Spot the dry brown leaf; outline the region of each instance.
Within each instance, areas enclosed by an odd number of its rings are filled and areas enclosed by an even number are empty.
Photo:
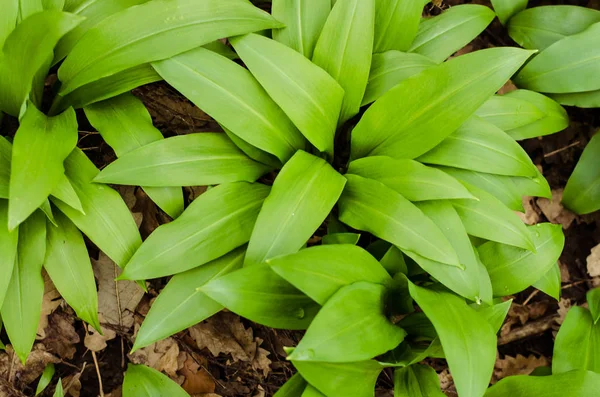
[[[76,351],[76,344],[80,342],[80,338],[73,325],[74,321],[73,317],[61,311],[58,311],[51,314],[48,318],[48,325],[46,329],[46,336],[43,341],[48,351],[57,354],[63,359],[72,359]]]
[[[252,396],[255,397],[265,397],[265,392],[264,388],[260,385],[258,385],[257,390],[257,392]]]
[[[494,375],[492,381],[494,383],[506,377],[516,375],[529,375],[535,368],[548,365],[549,361],[544,357],[537,357],[533,355],[526,357],[519,354],[515,357],[507,356],[503,359],[497,359],[495,364]]]
[[[561,277],[561,282],[565,283],[571,281],[571,277],[570,275],[569,268],[566,264],[562,263],[560,260],[558,261]]]
[[[114,390],[107,394],[105,394],[105,397],[122,397],[122,388],[120,385],[118,388]]]
[[[62,383],[65,396],[76,397],[80,397],[82,386],[80,379],[82,372],[72,375],[66,377],[66,378],[62,379]]]
[[[568,312],[572,305],[570,300],[569,299],[561,298],[558,304],[559,307],[557,311],[558,315],[555,320],[558,324],[562,324]]]
[[[45,347],[42,343],[35,344],[24,366],[14,352],[11,346],[6,346],[6,352],[0,352],[0,378],[7,379],[10,384],[14,382],[17,389],[21,389],[25,386],[30,384],[41,375],[46,366],[51,363],[57,364],[61,360],[47,351]]]
[[[59,306],[62,300],[60,294],[44,269],[43,273],[44,281],[44,292],[40,320],[38,326],[36,339],[41,340],[45,338],[46,334],[45,330],[48,325],[48,316],[54,312]]]
[[[534,197],[522,197],[522,201],[525,213],[520,212],[515,210],[515,212],[521,219],[525,224],[530,225],[534,225],[540,222],[540,217],[536,206],[534,206]]]
[[[188,393],[192,395],[195,394],[203,394],[214,393],[216,385],[211,375],[203,368],[191,357],[188,355],[180,371],[180,372],[185,378],[182,388]]]
[[[589,275],[593,277],[600,277],[600,244],[592,248],[590,255],[587,258],[587,270]]]
[[[139,350],[128,356],[131,362],[135,364],[143,364],[151,367],[161,372],[164,372],[172,378],[176,378],[179,367],[178,362],[179,350],[179,346],[173,338],[167,338]]]
[[[553,223],[557,223],[562,225],[563,229],[568,229],[576,217],[576,215],[564,207],[561,203],[563,193],[563,189],[552,190],[552,201],[545,198],[537,198],[537,204],[549,221]]]
[[[256,352],[255,358],[252,362],[252,368],[257,371],[261,371],[264,377],[267,377],[271,370],[270,366],[272,362],[267,356],[271,353],[264,349],[259,347]],[[263,341],[256,337],[259,346]]]

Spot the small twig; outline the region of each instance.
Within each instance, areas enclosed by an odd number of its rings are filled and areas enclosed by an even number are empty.
[[[555,323],[556,315],[552,315],[544,318],[538,321],[530,322],[519,328],[512,329],[509,334],[500,337],[498,341],[498,345],[503,345],[519,340],[524,339],[530,336],[541,334],[551,328]]]
[[[524,306],[528,304],[532,298],[536,296],[539,292],[539,290],[535,289],[522,304]]]
[[[553,151],[549,153],[544,154],[544,158],[547,158],[555,155],[563,151],[578,145],[580,144],[580,141],[576,141],[576,142],[564,147]]]
[[[99,366],[96,355],[96,353],[92,350],[91,352],[94,363],[96,369],[97,377],[98,377],[99,389],[100,397],[104,397],[103,388],[102,379],[100,371]]]
[[[120,298],[118,281],[115,279],[119,276],[118,271],[116,264],[114,264],[114,272],[115,282],[114,280],[115,286],[115,291],[119,320],[119,327],[123,330],[122,313]],[[121,348],[121,368],[125,368],[125,354],[123,337],[121,336],[120,340]]]

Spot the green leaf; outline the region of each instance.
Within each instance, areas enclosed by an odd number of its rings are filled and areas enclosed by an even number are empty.
[[[83,215],[84,213],[81,202],[71,183],[65,174],[63,175],[51,193],[52,196],[60,200],[74,209],[80,211]]]
[[[97,330],[101,330],[98,318],[98,297],[94,275],[88,253],[82,235],[74,224],[64,215],[58,212],[55,217],[57,226],[47,224],[47,247],[44,267],[60,294],[75,311],[77,316],[93,326]]]
[[[561,225],[555,225],[548,223],[541,223],[527,228],[535,247],[535,253],[528,250],[494,242],[488,242],[478,247],[478,251],[481,259],[488,271],[495,296],[504,296],[518,293],[531,285],[544,276],[556,263],[563,249],[565,239]]]
[[[251,145],[276,156],[284,163],[297,151],[306,145],[304,138],[285,114],[269,96],[248,70],[225,57],[203,48],[199,48],[153,64],[153,66],[165,80],[228,130]]]
[[[374,52],[381,53],[390,50],[395,50],[406,51],[411,45],[417,34],[424,4],[419,1],[407,0],[376,0],[375,37],[374,48]]]
[[[239,148],[249,157],[259,162],[270,166],[275,169],[280,169],[282,165],[280,160],[279,160],[274,156],[250,144],[222,126],[221,126],[226,134],[233,143]]]
[[[324,26],[314,51],[313,62],[329,73],[345,91],[338,123],[340,125],[354,116],[358,114],[368,81],[371,64],[373,49],[375,14],[375,0],[338,0],[333,8]]]
[[[531,251],[535,251],[535,246],[533,242],[532,237],[521,220],[514,212],[509,209],[498,199],[485,191],[473,186],[468,186],[470,191],[480,200],[453,200],[452,203],[459,215],[469,235],[526,249]]]
[[[600,325],[594,323],[593,317],[588,309],[574,305],[569,311],[556,336],[554,347],[552,365],[552,374],[558,374],[568,372],[574,370],[587,370],[596,372],[600,372]]]
[[[349,244],[354,245],[358,244],[361,235],[356,233],[334,233],[323,236],[322,241],[321,239],[323,245],[338,244]]]
[[[19,227],[18,253],[12,275],[1,311],[6,331],[16,354],[24,365],[34,343],[39,321],[41,316],[42,302],[44,291],[44,281],[42,275],[42,267],[46,251],[46,222],[44,214],[40,211],[36,211],[24,222]]]
[[[552,193],[548,182],[540,171],[537,176],[533,178],[514,177],[510,177],[517,189],[520,195],[525,196],[544,197],[550,199],[552,198]]]
[[[527,397],[543,395],[545,397],[572,397],[591,396],[595,394],[600,387],[600,374],[589,371],[571,371],[571,372],[548,376],[527,376],[523,375],[506,377],[494,385],[486,392],[485,397]]]
[[[285,329],[300,330],[307,328],[321,307],[277,274],[267,265],[263,264],[251,267],[246,267],[211,281],[199,290],[231,311],[250,320],[269,327]]]
[[[53,397],[64,397],[64,393],[62,384],[62,380],[63,379],[59,378],[57,385],[54,392]]]
[[[558,301],[560,300],[561,292],[561,275],[560,268],[558,262],[552,266],[539,280],[532,284],[533,287],[544,292]]]
[[[472,4],[462,4],[464,5],[454,6],[444,11],[441,15],[423,20],[419,25],[419,29],[414,41],[408,51],[421,54],[439,63],[443,62],[447,58],[477,37],[491,22],[495,16],[493,11],[489,8],[485,6]]]
[[[437,146],[417,159],[421,162],[501,175],[533,177],[537,175],[538,171],[525,150],[512,138],[496,126],[474,115]]]
[[[33,104],[29,103],[13,142],[11,171],[9,195],[9,229],[13,229],[22,222],[44,202],[63,177],[64,173],[63,162],[75,147],[78,139],[78,130],[76,116],[74,110],[70,109],[58,116],[49,118],[37,109]]]
[[[59,79],[63,83],[60,92],[63,96],[86,84],[142,64],[167,58],[208,43],[217,39],[264,29],[279,27],[280,23],[273,19],[270,15],[247,2],[236,0],[206,0],[199,3],[194,0],[158,0],[125,9],[102,21],[92,28],[79,40],[63,63],[58,72]]]
[[[273,39],[295,50],[309,59],[313,57],[313,52],[331,9],[331,5],[330,1],[316,0],[275,0],[272,3],[272,14],[274,18],[283,23],[285,27],[278,29],[273,29],[272,35]]]
[[[600,66],[600,49],[595,44],[600,33],[600,22],[592,25],[582,32],[565,38],[555,43],[544,50],[520,70],[513,80],[517,86],[540,92],[557,93],[565,93],[591,91],[600,89],[600,83],[596,77],[597,70]]]
[[[403,274],[408,275],[408,269],[404,257],[402,253],[399,249],[394,246],[391,246],[380,260],[381,265],[392,277],[399,273]]]
[[[44,11],[43,4],[43,0],[16,0],[19,4],[19,23],[28,18],[32,15]]]
[[[298,251],[314,233],[327,217],[340,196],[346,182],[345,178],[336,171],[324,160],[299,150],[286,164],[276,178],[271,191],[260,212],[250,239],[244,265],[251,265],[261,263],[276,256],[294,253]]]
[[[441,390],[440,381],[437,374],[434,369],[426,365],[416,364],[401,368],[397,368],[394,373],[394,397],[444,397],[445,395]]]
[[[449,367],[458,393],[465,396],[483,396],[488,386],[493,370],[496,357],[496,339],[495,332],[483,316],[467,305],[463,299],[449,293],[437,290],[427,289],[408,283],[411,295],[432,322],[440,338]]]
[[[323,394],[317,389],[310,385],[308,385],[305,389],[301,396],[302,397],[328,397]]]
[[[499,332],[502,326],[510,308],[512,303],[512,299],[506,301],[488,306],[487,307],[477,306],[476,307],[472,305],[488,322],[492,326],[493,330],[497,333]]]
[[[458,128],[496,91],[500,88],[531,54],[531,52],[513,48],[492,48],[464,55],[438,66],[430,68],[411,78],[404,81],[386,93],[370,107],[352,132],[352,159],[376,155],[386,155],[396,158],[416,158],[433,148]],[[402,108],[403,112],[398,112],[397,108]]]
[[[95,182],[156,187],[199,186],[241,181],[254,181],[267,172],[270,168],[253,160],[248,157],[232,143],[225,133],[193,133],[155,141],[128,152],[102,170],[94,180]]]
[[[56,226],[57,224],[55,220],[50,202],[47,198],[39,208],[46,216],[46,217],[51,223],[52,224]]]
[[[41,106],[42,93],[44,87],[43,83],[52,58],[52,51],[57,42],[62,36],[80,23],[84,18],[58,11],[45,11],[36,14],[22,22],[6,39],[0,59],[0,73],[3,77],[0,81],[0,110],[16,117],[19,116],[26,100],[30,98],[35,105]]]
[[[208,318],[223,309],[223,306],[216,302],[197,289],[210,281],[241,268],[246,248],[241,247],[205,265],[176,275],[170,280],[152,305],[136,337],[132,352],[186,329]]]
[[[595,288],[587,291],[586,297],[588,304],[593,320],[594,324],[597,324],[600,317],[600,288]]]
[[[36,389],[35,396],[39,395],[42,391],[43,392],[50,383],[55,373],[55,368],[53,363],[49,363],[44,369],[37,386]]]
[[[286,382],[274,395],[274,397],[302,397],[302,393],[305,389],[307,387],[307,383],[298,372],[289,379]]]
[[[294,123],[308,140],[321,152],[333,153],[333,141],[344,92],[337,82],[326,72],[295,51],[282,44],[259,35],[251,34],[231,39],[233,46],[251,72],[274,100]]]
[[[436,63],[430,59],[419,54],[391,50],[381,53],[373,54],[370,72],[368,82],[361,106],[366,105],[378,99],[395,86],[408,78],[418,74],[423,71],[436,65]]]
[[[413,204],[401,195],[377,181],[350,174],[345,176],[348,181],[339,203],[340,220],[353,228],[366,231],[397,246],[406,253],[416,253],[424,257],[438,261],[451,266],[461,266],[456,253],[440,229]]]
[[[2,253],[0,256],[0,307],[2,307],[7,290],[8,290],[15,263],[17,252],[18,236],[19,234],[18,229],[13,230],[12,232],[8,230],[8,200],[0,200],[0,252]]]
[[[9,195],[9,186],[11,166],[12,150],[12,144],[7,141],[4,137],[0,136],[0,198],[8,199]]]
[[[17,23],[17,19],[19,11],[19,4],[17,0],[12,0],[4,3],[3,5],[2,14],[0,14],[0,48],[2,48],[4,44],[6,39],[15,28]]]
[[[538,120],[542,119],[545,115],[535,104],[520,98],[508,95],[494,95],[487,100],[475,113],[475,115],[487,122],[492,124],[504,131],[506,131],[531,124]]]
[[[161,397],[165,396],[174,397],[190,397],[180,386],[165,375],[155,369],[147,367],[143,365],[138,365],[128,364],[123,383],[123,397]]]
[[[515,15],[527,8],[528,0],[492,0],[492,5],[501,23],[504,25]]]
[[[163,140],[161,132],[153,126],[151,117],[142,102],[131,94],[124,94],[117,97],[88,106],[84,110],[90,123],[102,136],[106,143],[112,147],[118,157],[129,152],[153,142]],[[183,212],[183,196],[181,188],[144,188],[144,190],[153,201],[171,217],[175,218]]]
[[[65,0],[42,0],[43,8],[46,10],[57,10],[62,11],[64,7],[65,3]]]
[[[562,201],[565,206],[571,210],[579,214],[585,214],[593,212],[600,209],[600,134],[595,134],[587,145],[574,170],[568,181],[564,192]]]
[[[119,194],[108,186],[91,182],[99,171],[81,150],[75,149],[65,161],[66,174],[81,201],[83,213],[58,200],[51,198],[54,205],[58,207],[82,232],[115,262],[123,268],[136,250],[141,244],[141,238],[134,220],[127,206]]]
[[[578,6],[562,5],[556,6],[544,6],[527,9],[519,13],[510,19],[508,26],[508,32],[511,38],[521,46],[528,49],[534,49],[543,50],[558,41],[564,38],[581,32],[593,24],[600,21],[600,11],[590,8]]]
[[[358,282],[363,281],[385,285],[393,280],[379,262],[363,249],[353,245],[343,244],[341,245],[329,245],[317,246],[302,250],[294,254],[274,258],[266,261],[274,271],[319,304],[323,305],[342,287]]]
[[[426,166],[416,161],[407,159],[395,159],[383,156],[371,156],[350,162],[347,173],[379,181],[399,193],[411,202],[420,201],[446,199],[474,199],[473,195],[457,180],[443,172],[434,168]]]
[[[596,91],[578,92],[574,93],[554,94],[549,94],[550,97],[562,105],[579,107],[580,108],[595,108],[600,107],[600,90],[594,90]]]
[[[406,332],[393,324],[388,320],[384,311],[386,288],[382,285],[362,281],[340,288],[325,304],[316,316],[300,342],[288,359],[295,362],[302,361],[349,362],[367,360],[394,348],[404,339]]]

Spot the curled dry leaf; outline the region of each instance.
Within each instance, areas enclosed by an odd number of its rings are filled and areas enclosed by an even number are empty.
[[[564,230],[568,229],[576,218],[575,214],[563,207],[561,203],[563,193],[563,189],[552,190],[552,201],[545,198],[538,198],[536,202],[543,213],[550,222],[557,224],[561,224]]]
[[[516,211],[516,213],[522,220],[525,224],[530,225],[534,225],[540,222],[540,211],[538,207],[534,203],[534,197],[523,197],[522,201],[525,213],[520,212]]]
[[[24,366],[14,352],[11,346],[7,346],[6,352],[0,352],[0,378],[5,379],[18,390],[22,390],[25,386],[30,384],[39,377],[40,377],[46,366],[51,363],[59,363],[60,359],[46,350],[45,346],[41,343],[37,343],[28,357]]]
[[[182,367],[179,372],[186,378],[181,387],[189,394],[192,395],[200,394],[205,395],[214,393],[216,386],[212,376],[191,357],[187,355]]]
[[[82,372],[80,372],[73,375],[68,376],[62,380],[62,384],[65,396],[72,397],[81,397],[82,385],[80,379]]]
[[[130,361],[135,364],[143,364],[151,367],[161,372],[164,372],[172,378],[177,378],[177,372],[179,368],[178,363],[178,357],[180,353],[179,347],[176,341],[172,338],[168,338],[138,350],[129,356]]]
[[[568,312],[572,305],[571,301],[570,300],[565,298],[561,298],[558,304],[559,307],[557,311],[558,315],[555,320],[558,324],[562,324]]]
[[[549,363],[548,359],[542,356],[540,358],[533,355],[525,356],[518,354],[516,357],[506,356],[502,359],[497,359],[495,365],[494,374],[492,380],[492,384],[503,378],[516,375],[529,375],[535,368],[548,365]]]
[[[44,345],[46,346],[47,350],[59,356],[63,359],[73,359],[76,349],[76,344],[80,342],[80,338],[74,327],[74,317],[62,311],[57,311],[48,316],[48,325],[46,329],[46,336],[43,340]]]

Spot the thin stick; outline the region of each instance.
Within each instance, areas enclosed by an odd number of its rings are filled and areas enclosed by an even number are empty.
[[[100,371],[99,366],[95,352],[92,349],[91,352],[96,370],[97,376],[98,377],[99,389],[100,397],[104,397],[103,388],[102,379]]]
[[[119,326],[121,330],[123,329],[122,314],[118,281],[115,280],[115,293],[117,302],[118,313],[119,319]],[[122,335],[120,339],[121,349],[121,357],[122,359],[121,364],[121,368],[125,368],[125,358],[124,343]],[[115,279],[119,276],[118,271],[116,264],[114,266],[114,275]]]
[[[546,154],[544,154],[544,158],[547,158],[555,155],[563,151],[578,145],[580,144],[580,141],[577,141],[565,147],[558,149]]]

